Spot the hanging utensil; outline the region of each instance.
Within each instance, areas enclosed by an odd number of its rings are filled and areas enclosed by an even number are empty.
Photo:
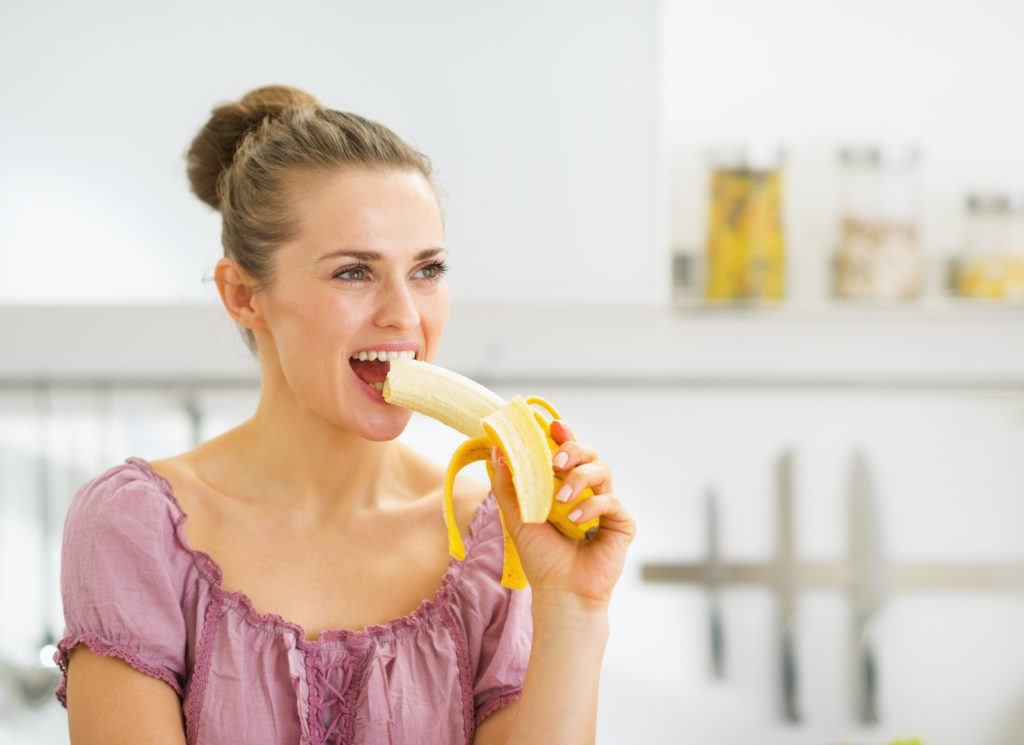
[[[851,594],[855,640],[854,645],[858,683],[858,695],[857,706],[860,720],[867,725],[879,722],[878,695],[879,675],[876,644],[876,623],[888,590],[879,512],[874,489],[866,458],[863,453],[858,452],[853,456],[849,486],[849,520],[851,563],[853,567]]]
[[[719,536],[719,515],[717,493],[710,487],[705,494],[705,520],[707,539],[707,589],[709,608],[709,628],[712,671],[715,678],[725,679],[725,636],[721,594],[724,577],[724,567],[721,556]]]
[[[800,721],[798,659],[796,645],[797,603],[799,587],[795,531],[794,489],[793,482],[794,454],[789,450],[778,460],[776,476],[777,520],[777,584],[781,663],[781,676],[784,716],[787,721],[795,723]]]

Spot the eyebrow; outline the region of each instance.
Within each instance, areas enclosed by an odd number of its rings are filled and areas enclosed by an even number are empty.
[[[348,250],[344,249],[323,255],[316,260],[318,263],[327,260],[345,257],[349,257],[367,263],[383,260],[383,255],[379,252],[374,251],[352,250]],[[437,255],[441,253],[446,253],[446,249],[438,247],[423,250],[416,254],[414,258],[415,261],[421,261]]]

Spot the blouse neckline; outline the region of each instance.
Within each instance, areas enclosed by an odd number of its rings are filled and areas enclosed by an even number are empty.
[[[140,469],[148,479],[155,483],[176,512],[175,528],[176,538],[183,549],[191,555],[198,570],[221,600],[242,610],[247,623],[270,632],[286,630],[294,634],[296,645],[305,648],[328,644],[358,645],[376,638],[393,636],[406,630],[415,629],[425,620],[436,615],[450,600],[454,585],[460,575],[465,562],[450,557],[439,587],[431,598],[423,600],[417,608],[408,614],[392,618],[382,624],[370,624],[361,629],[334,628],[322,630],[315,640],[309,640],[301,624],[287,620],[278,614],[260,612],[244,590],[227,590],[223,585],[223,570],[211,555],[192,546],[184,527],[189,517],[176,498],[171,482],[156,471],[148,460],[132,456],[124,462]],[[475,543],[481,522],[488,511],[497,506],[490,491],[487,497],[476,507],[468,529],[467,550]]]

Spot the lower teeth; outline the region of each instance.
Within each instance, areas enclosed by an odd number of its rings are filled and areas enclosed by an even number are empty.
[[[373,388],[379,392],[383,392],[384,382],[382,381],[378,382],[369,383]]]

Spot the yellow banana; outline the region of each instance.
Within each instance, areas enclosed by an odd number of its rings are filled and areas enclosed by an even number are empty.
[[[436,365],[411,359],[392,360],[383,388],[383,397],[389,402],[434,418],[469,437],[454,453],[448,465],[444,488],[444,517],[448,529],[450,554],[460,560],[465,559],[465,549],[455,521],[452,494],[456,475],[466,465],[481,460],[487,460],[487,470],[491,473],[490,455],[492,447],[497,446],[504,452],[517,492],[521,521],[531,523],[550,522],[566,535],[579,541],[596,535],[598,518],[578,525],[567,518],[580,502],[593,495],[589,487],[566,504],[553,497],[563,480],[552,470],[551,457],[559,446],[549,435],[550,422],[535,406],[557,419],[562,418],[551,404],[541,398],[517,396],[507,401],[475,381]],[[522,589],[528,584],[502,514],[505,547],[502,586]]]

